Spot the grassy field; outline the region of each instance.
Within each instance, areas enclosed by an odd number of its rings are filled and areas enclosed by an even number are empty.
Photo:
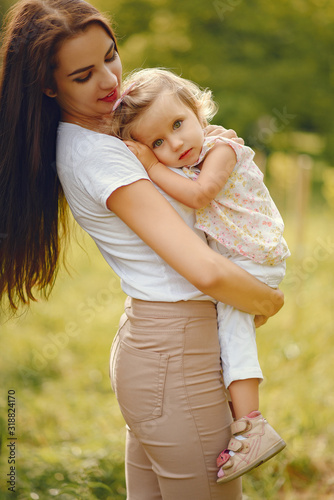
[[[124,300],[117,278],[110,272],[92,243],[79,233],[79,240],[84,248],[73,242],[71,253],[72,277],[62,271],[49,302],[40,302],[18,318],[1,324],[1,379],[0,422],[2,434],[0,492],[1,499],[38,500],[58,498],[63,500],[82,499],[122,500],[126,498],[124,479],[124,424],[109,383],[108,364],[110,344],[116,331]],[[333,284],[334,254],[333,219],[329,211],[313,215],[307,222],[303,243],[289,260],[287,277],[282,287],[286,295],[286,304],[283,310],[258,331],[258,343],[262,367],[266,377],[261,389],[261,407],[264,414],[286,440],[287,448],[277,457],[244,477],[244,492],[246,500],[318,500],[334,498],[333,460],[334,438],[333,408],[334,289]],[[8,390],[15,399],[15,440],[8,440]],[[295,250],[296,219],[286,216],[286,235],[291,248]],[[15,494],[8,490],[9,458],[15,456]]]

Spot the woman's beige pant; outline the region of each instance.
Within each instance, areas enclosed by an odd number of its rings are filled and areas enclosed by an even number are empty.
[[[226,399],[221,373],[216,311],[213,302],[192,301],[172,303],[148,302],[131,299],[126,302],[125,313],[122,317],[119,330],[112,347],[110,367],[111,382],[127,425],[126,464],[127,500],[241,500],[241,479],[220,486],[216,482],[216,457],[226,446],[230,437],[231,416]]]

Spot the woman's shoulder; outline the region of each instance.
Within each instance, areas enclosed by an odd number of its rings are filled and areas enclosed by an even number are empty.
[[[92,131],[75,124],[61,122],[58,128],[57,151],[57,172],[64,184],[73,183],[84,188],[89,192],[99,193],[106,191],[110,194],[113,189],[140,179],[149,179],[148,175],[143,166],[135,156],[120,139],[106,134]]]
[[[96,154],[100,150],[108,149],[109,150],[120,150],[124,153],[129,151],[125,144],[119,139],[108,134],[94,131],[73,123],[64,122],[60,122],[58,128],[58,134],[57,141],[60,148],[64,147],[68,148],[69,146],[72,150],[76,150],[86,155],[92,153]]]
[[[69,165],[75,166],[80,165],[82,169],[87,164],[89,168],[93,165],[102,167],[104,164],[109,167],[113,165],[119,167],[123,167],[135,171],[142,171],[143,167],[137,158],[131,152],[124,142],[117,138],[107,134],[93,131],[82,127],[76,124],[61,122],[58,127],[57,148],[57,161]]]

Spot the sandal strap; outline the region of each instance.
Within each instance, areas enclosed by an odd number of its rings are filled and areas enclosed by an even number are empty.
[[[242,441],[236,439],[232,437],[229,442],[228,445],[228,450],[230,450],[234,452],[238,452],[242,450],[243,446]]]
[[[252,423],[247,419],[242,419],[244,420],[239,421],[241,420],[236,421],[231,424],[231,431],[233,435],[242,434],[252,429]]]
[[[225,470],[224,471],[229,469],[233,467],[234,463],[234,457],[232,456],[230,456],[228,461],[221,466],[221,469]]]
[[[248,440],[239,440],[232,437],[229,442],[228,446],[228,450],[230,450],[234,452],[248,453],[250,446]]]
[[[225,449],[225,450],[221,452],[217,458],[216,463],[217,463],[217,467],[221,467],[222,466],[231,458],[229,454],[229,450],[227,449]]]

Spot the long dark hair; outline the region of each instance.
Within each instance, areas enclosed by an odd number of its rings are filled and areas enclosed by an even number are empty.
[[[91,23],[99,23],[115,41],[114,35],[109,22],[99,11],[83,0],[20,0],[10,10],[4,21],[2,52],[2,68],[0,92],[0,300],[7,296],[10,307],[15,311],[20,303],[27,304],[32,300],[36,300],[36,291],[42,291],[47,298],[51,290],[56,277],[61,249],[60,241],[67,232],[67,207],[62,189],[56,173],[56,134],[60,116],[60,110],[55,100],[45,95],[41,89],[47,88],[56,89],[52,74],[57,66],[57,52],[64,41],[83,32]]]

